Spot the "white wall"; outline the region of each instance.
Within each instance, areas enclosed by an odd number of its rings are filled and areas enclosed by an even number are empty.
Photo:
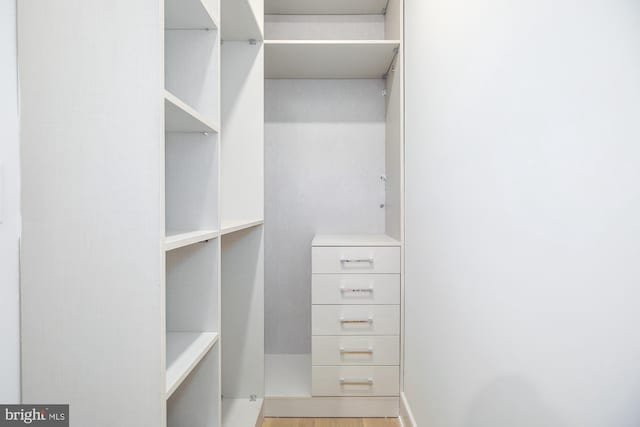
[[[18,112],[16,58],[16,14],[15,1],[2,1],[0,7],[0,188],[0,362],[0,403],[17,403],[20,399],[19,330],[19,289],[18,266],[20,224]]]
[[[640,425],[640,144],[640,3],[636,0],[485,0],[406,0],[406,392],[420,426],[441,427],[628,427]]]
[[[385,115],[384,80],[265,80],[265,337],[267,353],[311,353],[311,241],[316,233],[383,233],[385,225],[385,210],[379,206],[385,202],[385,186],[379,177],[385,173]]]

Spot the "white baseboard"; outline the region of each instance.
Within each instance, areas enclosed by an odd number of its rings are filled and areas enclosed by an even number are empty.
[[[334,418],[349,417],[369,417],[373,418],[392,417],[400,416],[399,397],[266,397],[264,401],[264,417],[317,417],[321,418],[326,417]]]
[[[400,396],[400,420],[402,427],[418,427],[414,417],[404,392],[402,392]]]
[[[256,421],[255,427],[262,427],[264,420],[265,414],[264,416],[265,410],[265,402],[263,399],[262,401],[259,414],[258,413],[258,417]]]

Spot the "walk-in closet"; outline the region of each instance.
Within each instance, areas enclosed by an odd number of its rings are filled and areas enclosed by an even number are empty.
[[[640,427],[640,334],[640,226],[640,0],[5,0],[0,2],[0,426],[138,427]]]
[[[318,1],[206,0],[114,1],[97,8],[94,1],[67,0],[61,3],[24,0],[18,5],[23,159],[22,320],[23,397],[30,401],[71,402],[76,422],[95,426],[120,425],[119,414],[127,413],[135,426],[254,427],[266,416],[397,416],[401,376],[402,136],[402,5],[400,0]]]

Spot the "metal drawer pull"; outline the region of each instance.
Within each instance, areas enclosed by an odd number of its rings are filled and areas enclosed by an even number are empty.
[[[363,349],[358,349],[348,350],[343,347],[340,348],[340,353],[343,354],[372,354],[374,353],[373,348]]]
[[[373,323],[373,319],[374,318],[370,317],[367,319],[346,319],[342,318],[340,319],[340,323],[345,324],[369,324]]]
[[[374,290],[373,286],[368,287],[370,288],[353,288],[341,287],[340,290],[342,292],[363,293],[366,292],[374,292]]]
[[[355,378],[351,379],[344,378],[340,378],[340,384],[343,385],[373,385],[374,383],[374,379],[375,378],[372,377],[364,379]]]
[[[368,263],[372,264],[374,263],[374,259],[373,258],[361,259],[353,259],[341,258],[340,261],[342,263]]]

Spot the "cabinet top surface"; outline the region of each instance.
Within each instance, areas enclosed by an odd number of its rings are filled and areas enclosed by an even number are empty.
[[[387,235],[381,234],[320,234],[315,236],[312,242],[312,246],[320,247],[325,246],[401,246],[401,242]]]

